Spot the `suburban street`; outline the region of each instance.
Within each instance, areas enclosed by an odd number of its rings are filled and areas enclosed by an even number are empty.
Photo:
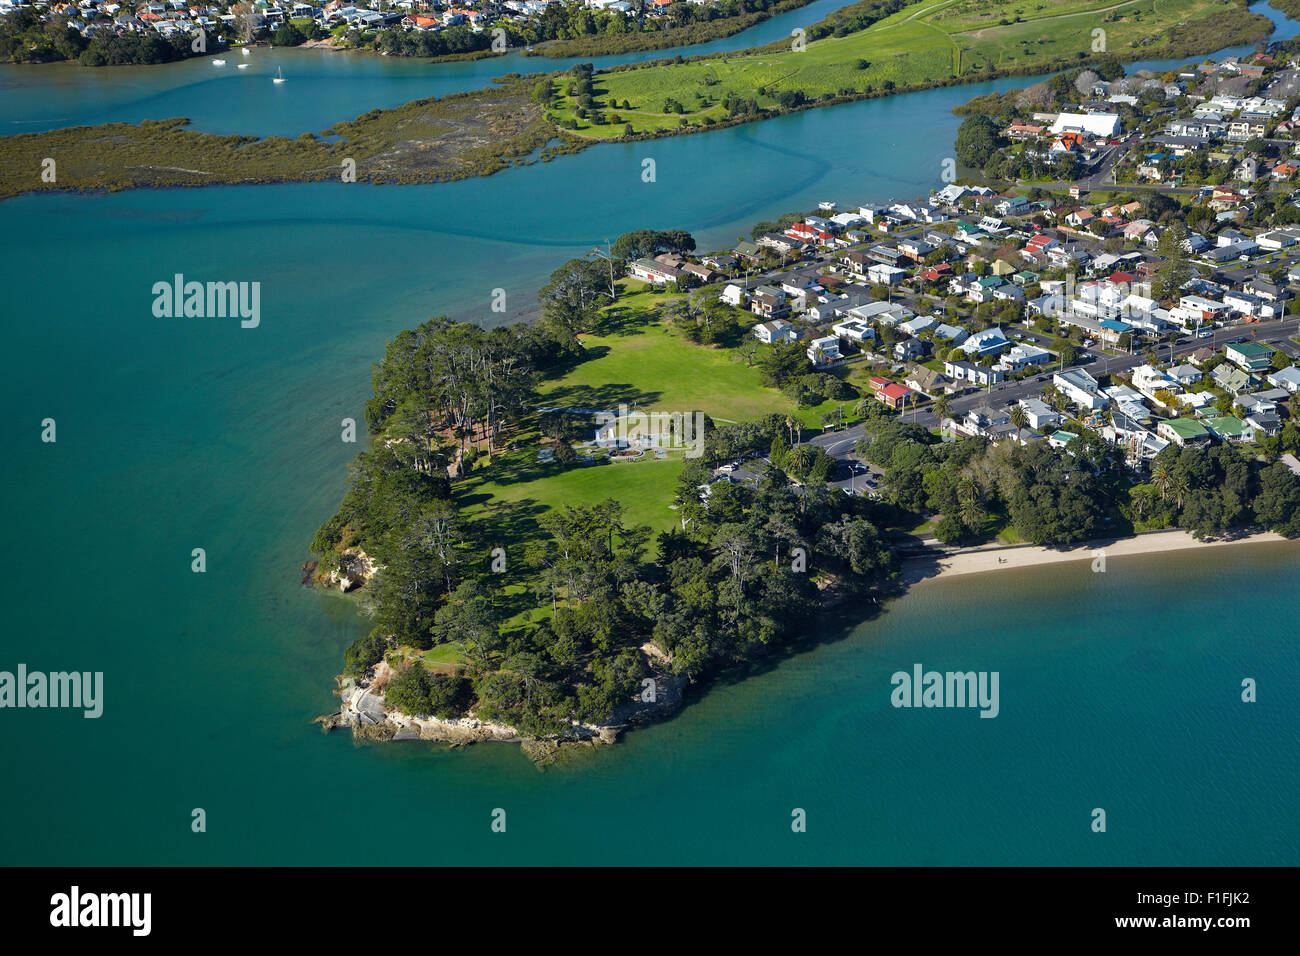
[[[1276,322],[1231,325],[1215,330],[1205,338],[1189,338],[1160,348],[1160,357],[1184,357],[1203,347],[1218,347],[1243,339],[1277,347],[1294,358],[1300,355],[1300,348],[1289,337],[1300,335],[1300,316]],[[960,418],[967,412],[982,405],[1007,406],[1023,398],[1038,397],[1045,386],[1051,384],[1052,370],[1039,375],[952,397],[949,417]],[[843,462],[852,460],[854,443],[863,437],[863,426],[859,424],[820,434],[807,442],[822,448],[833,457]],[[1101,353],[1092,351],[1088,361],[1071,366],[1086,370],[1095,377],[1128,371],[1146,361],[1145,355]],[[930,429],[938,429],[938,416],[925,405],[912,410],[904,410],[902,419]],[[863,478],[856,476],[832,482],[838,486],[863,488]]]

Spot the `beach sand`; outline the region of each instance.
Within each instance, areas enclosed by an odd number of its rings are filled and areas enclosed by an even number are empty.
[[[1099,540],[1062,549],[1028,545],[1016,546],[1010,545],[990,546],[959,551],[940,556],[905,560],[902,569],[902,583],[910,585],[929,580],[967,574],[1020,569],[1047,564],[1075,561],[1094,561],[1103,553],[1106,559],[1192,549],[1223,547],[1252,543],[1281,543],[1289,540],[1275,533],[1265,532],[1206,542],[1198,541],[1185,531],[1173,530],[1147,533],[1127,538]]]

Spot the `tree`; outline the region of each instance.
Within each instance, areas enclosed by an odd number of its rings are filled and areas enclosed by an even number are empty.
[[[1257,520],[1266,528],[1290,538],[1300,536],[1300,482],[1287,466],[1278,461],[1261,469],[1259,476],[1260,489],[1253,503]]]
[[[307,38],[296,26],[289,22],[285,22],[280,25],[272,35],[271,42],[273,46],[298,46],[305,42]]]
[[[1018,404],[1010,408],[1009,417],[1009,423],[1016,427],[1017,433],[1017,442],[1019,442],[1022,430],[1029,426],[1029,418],[1026,410],[1022,405]]]
[[[974,114],[964,119],[958,129],[955,143],[956,157],[963,166],[981,169],[1000,146],[1000,133],[998,128],[990,117],[980,114]]]
[[[607,264],[584,259],[573,259],[551,274],[550,282],[538,292],[546,320],[567,337],[573,338],[590,330],[603,303],[607,284]]]

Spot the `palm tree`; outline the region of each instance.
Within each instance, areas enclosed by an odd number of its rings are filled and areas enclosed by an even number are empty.
[[[932,405],[940,421],[949,415],[952,405],[950,398],[946,395],[941,395],[935,399]]]
[[[1010,423],[1016,427],[1017,442],[1019,444],[1022,430],[1029,425],[1029,420],[1027,412],[1023,406],[1017,404],[1010,409],[1009,416]]]
[[[1161,462],[1157,462],[1152,465],[1151,474],[1151,483],[1158,489],[1162,501],[1166,499],[1173,482],[1173,476],[1168,464]]]
[[[1190,493],[1190,487],[1185,477],[1180,476],[1175,479],[1172,491],[1177,506],[1180,510],[1184,506],[1184,502]]]

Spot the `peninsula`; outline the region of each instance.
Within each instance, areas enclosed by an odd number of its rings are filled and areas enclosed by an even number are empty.
[[[1095,195],[1080,203],[1000,194],[985,185],[954,183],[912,202],[839,208],[835,202],[759,224],[735,247],[700,254],[689,232],[643,229],[620,237],[606,254],[563,263],[540,292],[541,320],[490,329],[436,318],[394,338],[376,369],[365,419],[372,440],[356,461],[342,506],[314,538],[314,580],[360,596],[374,627],[346,651],[341,710],[324,722],[379,739],[524,740],[545,760],[564,742],[611,742],[623,727],[669,714],[697,687],[834,630],[839,605],[853,617],[922,578],[1107,553],[1116,557],[1199,546],[1199,542],[1284,541],[1300,536],[1300,439],[1290,408],[1300,385],[1296,323],[1283,315],[1300,277],[1297,252],[1261,252],[1248,277],[1185,258],[1186,222],[1203,222],[1219,191]],[[1252,208],[1213,218],[1219,240],[1300,251],[1283,205],[1258,193]],[[1300,76],[1300,66],[1272,58],[1260,91]],[[1047,83],[1062,94],[1104,82],[1073,71]],[[1109,221],[1105,231],[1079,231],[1072,223],[1087,209]],[[1171,80],[1159,93],[1177,100],[1186,88]],[[702,445],[685,426],[702,422]]]

